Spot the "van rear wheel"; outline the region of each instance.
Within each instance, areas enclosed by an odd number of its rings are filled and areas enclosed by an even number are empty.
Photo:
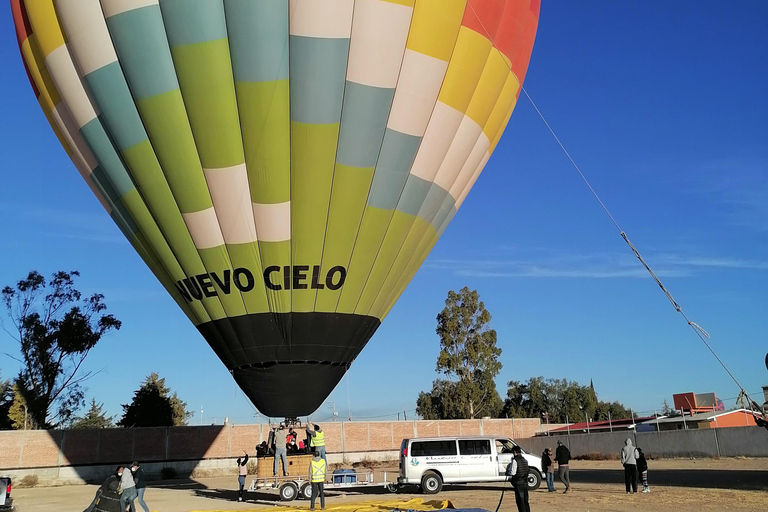
[[[438,493],[442,489],[443,481],[439,474],[432,471],[427,471],[424,475],[421,482],[422,491],[426,494],[434,494]]]
[[[538,489],[541,484],[542,478],[539,472],[535,469],[531,468],[531,469],[527,477],[527,483],[529,491],[533,491]]]

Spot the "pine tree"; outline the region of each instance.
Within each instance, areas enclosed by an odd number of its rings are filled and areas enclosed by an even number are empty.
[[[110,428],[114,427],[113,418],[110,416],[106,416],[106,414],[103,410],[103,403],[99,404],[95,399],[92,399],[90,408],[83,416],[75,418],[71,426],[72,429],[91,429]]]
[[[124,413],[117,426],[128,427],[183,426],[194,413],[186,410],[186,402],[181,400],[175,392],[172,395],[169,388],[165,386],[165,379],[159,377],[158,373],[151,373],[135,392],[131,403],[122,405]]]

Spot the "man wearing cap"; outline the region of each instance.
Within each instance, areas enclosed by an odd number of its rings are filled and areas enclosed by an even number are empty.
[[[520,447],[516,445],[512,448],[513,458],[507,468],[506,474],[513,487],[515,496],[516,504],[519,512],[530,512],[528,488],[528,476],[530,471],[529,466],[526,460],[522,455],[522,451]]]

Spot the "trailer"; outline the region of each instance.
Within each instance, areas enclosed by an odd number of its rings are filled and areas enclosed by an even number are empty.
[[[297,498],[311,499],[311,483],[307,478],[292,476],[257,477],[252,479],[248,491],[251,492],[277,490],[281,501],[291,501]],[[386,472],[383,473],[383,481],[375,482],[373,470],[361,472],[354,472],[330,476],[343,477],[341,482],[326,482],[323,490],[352,490],[356,488],[373,487],[381,486],[390,492],[396,492],[398,488],[396,481],[388,481]],[[353,474],[355,478],[350,478]],[[345,480],[354,480],[349,482]]]

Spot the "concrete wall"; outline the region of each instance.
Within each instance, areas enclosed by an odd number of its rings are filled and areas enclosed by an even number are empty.
[[[716,428],[696,430],[684,430],[638,433],[625,432],[565,435],[539,437],[519,440],[522,447],[538,456],[548,446],[554,449],[558,439],[568,446],[574,458],[589,456],[605,458],[618,458],[627,437],[631,437],[634,445],[642,448],[646,456],[655,458],[698,457],[731,457],[735,456],[768,457],[768,432],[764,428],[754,427],[743,427]]]
[[[97,481],[118,465],[140,460],[149,474],[158,473],[164,467],[173,467],[179,474],[232,472],[232,460],[244,450],[252,454],[256,445],[268,439],[269,424],[255,425],[242,425],[80,430],[60,431],[0,431],[0,471],[19,475],[34,472],[42,480],[58,482]],[[539,419],[488,419],[484,420],[464,420],[325,423],[321,425],[325,433],[329,462],[357,462],[365,458],[376,459],[396,458],[403,438],[457,435],[497,435],[519,439],[533,436],[542,429]]]

